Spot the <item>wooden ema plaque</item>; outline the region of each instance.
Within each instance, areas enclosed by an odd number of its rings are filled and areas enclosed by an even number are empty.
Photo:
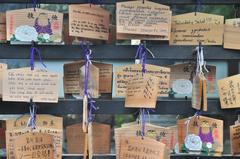
[[[0,149],[5,149],[6,147],[6,137],[5,133],[6,129],[6,121],[4,120],[0,120]]]
[[[120,139],[120,150],[119,159],[127,159],[140,158],[159,159],[170,159],[170,155],[165,145],[153,139],[147,138],[146,136],[143,140],[141,137],[126,137],[122,136]]]
[[[3,75],[6,70],[7,70],[7,64],[1,63],[0,64],[0,97],[2,97],[3,91]]]
[[[229,77],[219,80],[218,81],[218,89],[221,106],[222,109],[237,108],[239,108],[240,106],[240,75],[235,75],[230,77]]]
[[[93,123],[93,150],[95,154],[108,154],[110,153],[111,141],[111,129],[110,125],[95,123]],[[85,134],[82,130],[82,124],[75,124],[70,126],[69,125],[66,129],[67,143],[67,149],[68,153],[73,154],[81,154],[84,152],[84,148]]]
[[[79,94],[80,92],[80,87],[82,87],[81,84],[79,76],[80,72],[80,68],[84,65],[84,61],[77,61],[75,62],[64,64],[64,92],[65,96],[72,94]],[[112,93],[112,85],[113,65],[111,64],[104,63],[93,61],[91,63],[99,69],[99,93]]]
[[[138,76],[142,76],[142,68],[141,64],[133,64],[131,65],[115,67],[114,81],[115,89],[115,93],[114,93],[116,97],[125,97],[126,91],[127,83],[130,79]],[[154,65],[146,64],[145,67],[146,71],[145,75],[148,74],[158,77],[160,80],[160,81],[158,85],[158,96],[165,97],[169,96],[168,95],[169,88],[170,72],[170,68],[166,67],[162,67]]]
[[[58,43],[62,42],[62,32],[63,18],[63,14],[61,13],[36,8],[35,12],[33,8],[29,8],[27,9],[11,10],[6,12],[7,37],[7,40],[15,43],[28,42],[34,41],[40,43]]]
[[[233,155],[237,155],[240,154],[240,125],[239,123],[231,126],[230,127],[230,138],[231,152]]]
[[[165,144],[168,149],[172,152],[173,152],[176,144],[177,144],[178,140],[178,133],[177,126],[167,127],[163,127],[155,125],[149,124],[147,123],[145,126],[145,136],[149,138],[155,139],[155,140],[164,144]],[[125,138],[130,137],[139,136],[137,137],[141,138],[141,126],[138,124],[134,122],[134,123],[123,124],[122,127],[118,128],[117,127],[114,131],[115,137],[115,146],[117,159],[119,159],[120,140],[120,137],[124,136]]]
[[[178,123],[178,138],[179,148],[180,152],[197,152],[205,154],[213,154],[222,153],[223,151],[223,121],[221,120],[216,119],[203,116],[195,116],[190,118],[192,119],[190,121],[189,118],[178,120],[177,125]],[[188,129],[187,127],[188,124]]]
[[[240,50],[240,35],[239,37],[240,33],[240,18],[237,18],[233,19],[229,19],[225,20],[224,37],[224,48],[231,49],[235,49]]]
[[[106,10],[100,7],[93,5],[86,4],[82,4],[80,5],[69,5],[69,32],[70,36],[74,36],[87,38],[104,40],[108,40],[109,34],[109,29],[110,13]]]
[[[2,42],[6,42],[6,14],[4,13],[0,13],[0,44]]]
[[[26,127],[27,124],[30,116],[27,115],[17,119],[6,120],[6,147],[7,159],[11,159],[15,158],[15,147],[14,142],[16,141],[19,136],[33,132],[36,133],[42,133],[49,134],[53,136],[54,148],[54,158],[57,159],[61,159],[62,157],[62,152],[63,132],[63,119],[59,117],[55,117],[50,115],[37,115],[36,122],[37,128],[33,131],[29,128]]]
[[[16,140],[14,140],[14,147],[15,159],[32,159],[36,158],[41,159],[54,159],[54,147],[53,136],[48,134],[40,133],[27,133],[16,138]]]
[[[199,45],[199,41],[200,42],[204,45],[222,45],[223,41],[224,24],[224,17],[222,16],[211,14],[202,13],[196,12],[198,13],[192,12],[194,13],[189,13],[178,15],[172,17],[172,25],[171,32],[170,45]]]
[[[187,95],[192,93],[192,78],[193,74],[195,71],[195,64],[193,63],[183,63],[181,64],[176,64],[168,66],[171,70],[170,77],[170,89],[171,87],[175,94],[182,94]],[[207,93],[212,93],[216,92],[216,66],[211,65],[207,65],[206,67],[209,72],[208,73],[204,71],[204,74],[207,81]]]
[[[30,70],[30,68],[21,68],[17,69],[11,69],[4,71],[3,76],[3,101],[10,101],[29,102],[32,97],[33,101],[34,102],[57,103],[58,101],[58,93],[60,84],[59,83],[59,75],[56,73],[52,73],[47,71],[35,70]]]
[[[171,23],[171,14],[170,7],[156,3],[148,1],[145,1],[144,4],[140,1],[130,1],[126,2],[119,2],[115,5],[117,6],[116,12],[117,34],[117,39],[142,39],[149,40],[153,39],[158,40],[168,40],[169,38],[170,29]]]
[[[125,107],[130,108],[155,108],[156,106],[157,97],[158,93],[158,86],[160,79],[157,77],[147,74],[142,77],[143,76],[137,76],[129,80],[127,84],[125,102]]]

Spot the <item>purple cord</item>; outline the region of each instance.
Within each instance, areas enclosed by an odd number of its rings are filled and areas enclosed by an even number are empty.
[[[98,109],[98,107],[96,107],[94,103],[96,102],[92,99],[92,98],[88,91],[89,72],[89,65],[91,64],[90,57],[91,52],[89,48],[89,47],[88,43],[86,47],[85,48],[84,43],[82,40],[81,46],[84,51],[84,68],[85,72],[84,81],[84,96],[87,96],[88,100],[88,122],[93,122],[93,111]]]
[[[36,52],[37,53],[39,57],[39,59],[42,65],[46,68],[46,66],[43,62],[41,55],[40,50],[33,46],[31,47],[30,62],[31,70],[34,70],[34,66],[35,60],[34,62],[35,56]]]

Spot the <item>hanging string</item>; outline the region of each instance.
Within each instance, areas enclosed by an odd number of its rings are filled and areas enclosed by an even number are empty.
[[[202,0],[196,0],[195,11],[195,17],[198,11],[199,13],[202,9]]]
[[[41,55],[40,50],[35,47],[36,43],[35,45],[35,42],[32,41],[31,51],[30,56],[30,64],[31,70],[34,70],[35,64],[35,54],[37,54],[39,58],[40,62],[43,66],[43,67],[47,68],[42,59]]]
[[[188,118],[185,123],[186,127],[186,137],[188,135],[189,131],[189,125],[192,120],[193,119],[197,118],[198,120],[200,117],[201,113],[198,109],[195,114],[194,115],[194,116]]]
[[[36,115],[37,107],[35,103],[33,101],[31,97],[30,101],[30,105],[29,108],[30,112],[30,116],[27,124],[27,127],[29,127],[33,130],[34,129],[36,129]]]
[[[206,60],[205,62],[204,58],[203,48],[200,42],[198,48],[197,46],[195,50],[197,54],[197,62],[196,71],[196,75],[203,74],[203,68],[207,73],[209,72],[207,68],[206,67]]]
[[[90,5],[91,7],[92,3],[94,5],[101,5],[103,0],[88,0],[88,2]]]
[[[83,41],[82,40],[81,46],[84,51],[84,68],[85,72],[84,77],[84,96],[87,96],[88,98],[88,120],[89,122],[93,122],[93,111],[98,109],[98,107],[96,107],[94,103],[96,102],[92,99],[92,98],[88,91],[89,74],[89,69],[91,62],[90,58],[91,52],[90,48],[89,50],[89,46],[88,42],[86,46],[85,46]]]
[[[32,4],[34,9],[35,12],[36,10],[36,8],[40,8],[40,4],[38,0],[32,0]]]

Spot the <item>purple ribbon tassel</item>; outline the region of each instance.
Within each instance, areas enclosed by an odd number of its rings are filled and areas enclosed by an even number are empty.
[[[93,111],[99,109],[95,106],[94,102],[95,104],[95,102],[92,98],[88,91],[89,72],[89,67],[91,63],[90,57],[91,53],[91,49],[90,51],[89,46],[88,44],[85,48],[83,41],[81,45],[81,46],[84,51],[84,65],[85,69],[84,67],[85,72],[84,81],[84,96],[87,96],[88,98],[88,122],[93,122],[93,116],[94,118]]]
[[[102,2],[102,0],[88,0],[88,3],[95,5],[103,3]]]
[[[138,47],[137,52],[135,58],[136,59],[140,59],[140,61],[142,65],[142,75],[143,77],[146,71],[145,67],[146,61],[146,48],[144,44],[142,43],[140,43]]]
[[[34,9],[35,12],[36,10],[36,8],[40,5],[38,1],[39,0],[32,0],[32,4]]]
[[[142,66],[142,75],[143,77],[146,72],[146,67],[145,69],[146,61],[146,48],[144,44],[142,43],[140,43],[137,50],[136,54],[135,59],[140,59],[140,62]],[[144,137],[145,133],[145,129],[146,117],[146,113],[148,113],[148,115],[150,110],[145,108],[140,108],[140,113],[141,129],[141,134],[142,138]]]
[[[34,64],[35,54],[38,54],[39,58],[40,61],[42,65],[46,68],[46,66],[43,62],[41,55],[40,50],[33,46],[31,48],[30,60],[30,64],[31,70],[34,70],[34,66],[36,66]]]

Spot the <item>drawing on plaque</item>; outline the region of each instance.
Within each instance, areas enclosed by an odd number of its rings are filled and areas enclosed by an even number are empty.
[[[13,42],[17,43],[18,42],[29,42],[34,41],[40,43],[58,43],[62,42],[62,32],[63,14],[61,13],[46,10],[40,9],[36,9],[36,11],[35,12],[33,8],[29,8],[27,9],[11,10],[6,12],[7,30],[7,40]]]
[[[214,155],[216,153],[222,153],[223,151],[223,121],[221,120],[216,119],[203,116],[193,116],[193,117],[185,119],[178,120],[178,139],[180,152],[196,152],[204,154],[210,154]]]

